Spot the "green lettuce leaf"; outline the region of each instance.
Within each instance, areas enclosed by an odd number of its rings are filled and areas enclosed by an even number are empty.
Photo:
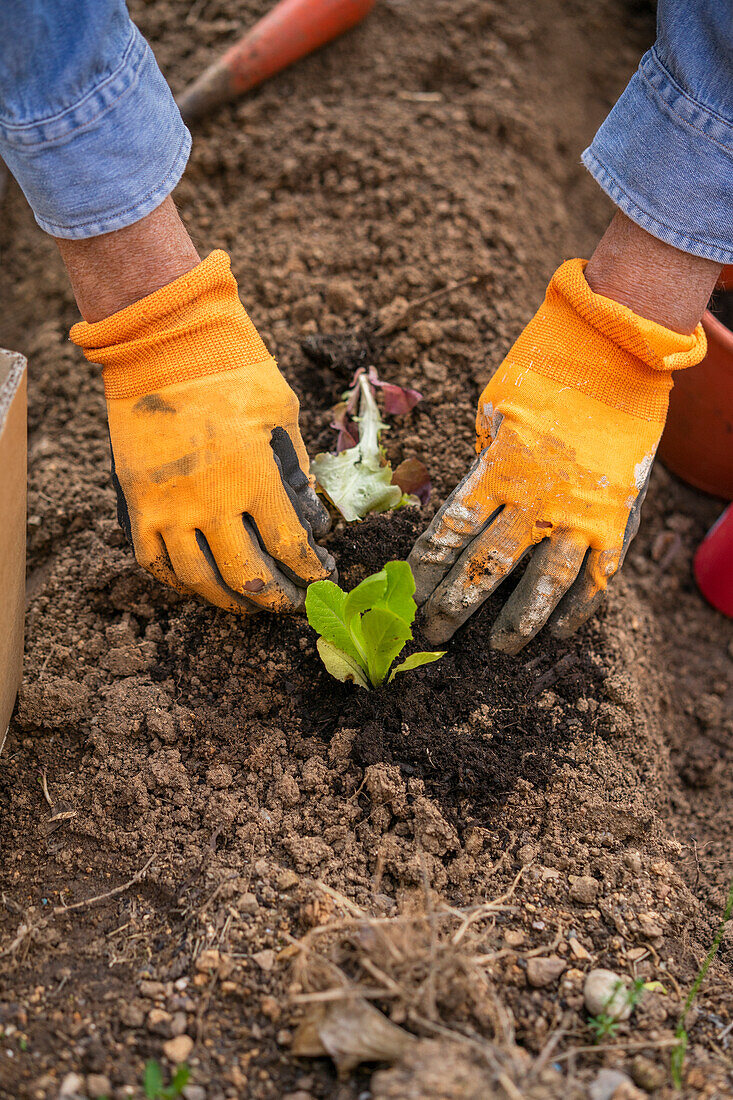
[[[393,669],[389,677],[390,684],[396,675],[433,662],[438,660],[444,656],[446,651],[423,651],[414,654],[407,658]]]
[[[348,593],[344,606],[345,619],[350,625],[354,616],[372,607],[384,605],[384,598],[388,585],[388,576],[384,569],[379,572],[368,577]]]
[[[369,685],[366,672],[357,661],[353,660],[347,653],[327,641],[324,637],[320,637],[316,643],[320,657],[327,671],[335,678],[343,682],[352,682],[363,688],[368,689]]]
[[[412,624],[416,614],[417,606],[414,599],[415,583],[410,565],[405,561],[394,561],[386,563],[383,571],[387,578],[386,590],[379,604],[401,617],[408,625]]]
[[[392,612],[382,608],[374,608],[364,613],[361,618],[361,629],[366,645],[369,677],[376,687],[382,684],[392,663],[412,635],[409,624]]]
[[[306,612],[310,625],[331,645],[342,651],[366,672],[367,663],[365,655],[360,650],[348,625],[345,607],[348,595],[332,581],[324,580],[312,583],[307,589],[305,601]]]

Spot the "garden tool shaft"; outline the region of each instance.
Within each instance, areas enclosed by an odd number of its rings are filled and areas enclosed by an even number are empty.
[[[375,0],[281,0],[278,4],[220,58],[205,70],[179,97],[178,102],[184,120],[189,123],[217,105],[232,100],[343,33],[361,21],[374,6]]]

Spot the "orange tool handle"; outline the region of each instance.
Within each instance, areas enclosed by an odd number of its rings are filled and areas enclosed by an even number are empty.
[[[178,101],[184,120],[189,121],[198,117],[214,106],[235,98],[343,33],[361,21],[373,7],[377,0],[280,0],[273,9],[219,59],[185,89]]]

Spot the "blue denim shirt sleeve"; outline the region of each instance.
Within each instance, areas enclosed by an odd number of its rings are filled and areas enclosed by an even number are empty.
[[[728,264],[733,263],[733,3],[729,0],[658,0],[657,41],[643,57],[638,69],[583,156],[583,162],[603,189],[626,214],[654,236],[683,251]]]
[[[147,43],[131,21],[124,0],[0,0],[0,154],[23,190],[41,228],[59,238],[84,238],[124,228],[154,210],[175,187],[187,163],[191,141],[169,88]]]

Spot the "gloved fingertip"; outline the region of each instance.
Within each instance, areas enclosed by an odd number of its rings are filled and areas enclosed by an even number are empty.
[[[329,579],[333,579],[333,575],[337,573],[336,562],[334,558],[326,548],[318,544],[312,544],[312,549],[314,549],[316,556],[322,568],[327,574]]]
[[[233,614],[248,617],[260,614],[262,609],[254,606],[250,607],[240,604],[232,604],[232,605],[224,609]]]
[[[581,600],[569,598],[565,607],[562,603],[549,622],[549,631],[552,636],[560,640],[566,640],[575,634],[598,610],[605,600],[606,590],[595,591],[591,598]]]
[[[315,539],[320,539],[330,530],[332,522],[330,513],[316,497],[315,503],[316,507],[313,508],[312,517],[308,516]]]
[[[459,624],[439,613],[434,613],[422,618],[420,625],[421,632],[428,642],[432,645],[440,645],[448,641],[453,635],[457,629]]]
[[[411,569],[415,583],[414,599],[418,607],[422,607],[427,601],[442,578],[442,573],[436,577],[436,572],[423,564],[420,555],[413,550],[407,558],[408,563]]]
[[[427,577],[419,572],[416,576],[413,572],[416,586],[414,596],[415,601],[418,607],[423,607],[429,599],[435,589],[436,585],[431,578]]]
[[[532,637],[527,637],[512,631],[493,629],[489,637],[489,646],[492,651],[497,652],[510,656],[516,656],[529,642]]]
[[[580,621],[576,621],[571,619],[565,619],[563,620],[551,621],[548,627],[548,632],[555,638],[559,640],[567,640],[575,634],[584,620]]]

